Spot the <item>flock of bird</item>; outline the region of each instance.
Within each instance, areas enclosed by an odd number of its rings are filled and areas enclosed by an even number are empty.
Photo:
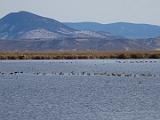
[[[118,60],[115,62],[120,63],[137,63],[135,64],[140,63],[158,63],[160,61],[154,60],[128,60],[130,61],[124,60]]]
[[[135,77],[133,78],[138,77],[160,77],[160,73],[158,76],[158,74],[146,73],[134,73],[118,72],[93,72],[93,73],[85,71],[81,72],[76,72],[72,71],[67,73],[63,72],[50,72],[52,73],[39,72],[27,73],[20,71],[22,72],[10,72],[8,73],[4,72],[0,72],[0,76],[11,75],[22,75],[27,74],[39,76],[99,76],[114,77]]]
[[[142,73],[137,73],[121,72],[90,72],[86,71],[78,72],[73,71],[69,72],[65,73],[67,72],[49,72],[51,73],[45,72],[33,72],[29,73],[21,71],[9,72],[4,72],[0,71],[0,77],[6,75],[19,75],[30,74],[40,76],[40,75],[43,76],[49,75],[54,76],[98,76],[115,77],[160,77],[160,74],[151,73],[147,72],[144,73],[140,72]],[[159,63],[159,61],[157,60],[116,60],[115,62],[119,64],[126,63],[137,63],[135,64],[140,63]],[[57,63],[62,64],[68,64],[70,63],[71,64],[75,62],[69,61],[62,61]],[[97,65],[96,63],[95,65]]]

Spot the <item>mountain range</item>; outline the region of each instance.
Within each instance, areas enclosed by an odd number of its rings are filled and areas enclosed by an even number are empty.
[[[104,24],[92,22],[82,22],[78,23],[63,23],[69,27],[79,30],[84,30],[97,31],[101,31],[108,32],[114,35],[121,36],[123,36],[127,38],[135,39],[139,39],[159,37],[160,35],[160,26],[155,25],[143,24],[139,24],[123,22],[120,22],[108,24]]]
[[[160,35],[160,27],[151,25],[143,24],[122,23],[104,24],[87,22],[81,23],[63,23],[53,19],[43,17],[29,12],[21,11],[22,12],[11,13],[0,19],[0,50],[3,51],[53,51],[51,50],[62,51],[68,50],[77,51],[77,50],[84,51],[88,51],[92,50],[97,51],[101,50],[102,51],[132,50],[154,50],[160,48],[160,37],[156,37]]]

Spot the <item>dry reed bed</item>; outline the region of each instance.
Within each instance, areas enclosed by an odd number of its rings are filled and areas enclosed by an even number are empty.
[[[122,51],[116,52],[118,51],[112,52],[99,52],[95,51],[75,52],[71,51],[63,52],[55,51],[53,52],[0,52],[0,59],[3,60],[23,60],[31,59],[35,60],[48,59],[110,59],[114,58],[121,59],[159,59],[160,57],[160,51],[134,51],[130,52]]]

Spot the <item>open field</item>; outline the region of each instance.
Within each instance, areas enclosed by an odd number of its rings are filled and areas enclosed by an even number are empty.
[[[160,51],[136,51],[128,52],[124,51],[116,52],[118,51],[110,52],[99,52],[95,51],[79,52],[68,51],[66,52],[52,51],[54,52],[0,52],[0,59],[2,60],[9,59],[7,60],[29,59],[108,59],[112,58],[125,59],[131,59],[129,58],[136,59],[151,58],[155,59],[159,59],[160,57]]]

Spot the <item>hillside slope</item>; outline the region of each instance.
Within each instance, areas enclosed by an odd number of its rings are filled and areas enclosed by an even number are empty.
[[[160,26],[145,24],[141,24],[127,23],[123,22],[108,24],[103,24],[91,22],[83,22],[79,23],[63,23],[69,27],[79,30],[84,30],[99,31],[103,31],[108,32],[114,35],[118,36],[122,36],[133,39],[152,38],[154,38],[160,36]]]

